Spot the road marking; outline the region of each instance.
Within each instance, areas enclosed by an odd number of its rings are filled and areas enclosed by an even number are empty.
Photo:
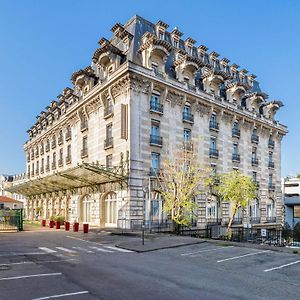
[[[82,251],[88,253],[94,253],[94,252],[89,250],[82,247],[80,247],[76,246],[75,248],[75,246],[71,248]]]
[[[54,276],[58,276],[63,274],[61,273],[43,273],[45,274],[41,274],[27,275],[22,276],[8,277],[0,278],[0,281],[9,280],[23,279],[26,278],[37,277]]]
[[[255,255],[264,253],[269,252],[271,251],[269,250],[264,250],[266,251],[262,251],[251,253],[250,253],[243,255],[232,257],[224,259],[217,261],[219,263],[221,262],[233,260],[241,258]]]
[[[293,265],[300,263],[300,260],[293,262],[287,264],[272,268],[268,269],[265,269],[264,272],[269,272],[275,270],[280,269]]]
[[[207,249],[201,250],[194,252],[180,254],[183,256],[186,256],[200,253],[205,252],[220,250],[223,250],[227,248],[232,248],[235,246],[228,246],[224,247],[220,246],[221,247],[211,249]]]
[[[89,246],[89,248],[93,249],[100,252],[113,253],[113,251],[101,248],[100,248],[93,246]]]
[[[20,253],[13,252],[5,254],[0,254],[0,257],[11,256],[19,256],[34,255],[44,255],[47,253],[43,252],[34,252]]]
[[[37,264],[48,263],[52,263],[68,261],[72,261],[76,260],[75,257],[74,259],[58,260],[50,260],[44,261],[26,262],[27,261],[13,263],[1,264],[0,263],[0,267],[3,266],[15,265],[30,264]]]
[[[133,252],[133,251],[125,249],[117,248],[119,247],[109,246],[103,246],[106,248],[117,251],[122,252],[130,253]]]
[[[43,247],[39,247],[39,249],[48,253],[55,253],[58,251],[54,250],[50,249],[51,248]]]
[[[73,253],[77,253],[77,251],[70,249],[62,247],[57,247],[55,248],[65,252],[71,253],[75,254]]]
[[[37,298],[31,299],[34,300],[42,300],[51,299],[63,297],[69,296],[73,296],[78,295],[90,293],[87,291],[80,291],[82,292],[77,292],[71,293],[61,294],[49,296]]]

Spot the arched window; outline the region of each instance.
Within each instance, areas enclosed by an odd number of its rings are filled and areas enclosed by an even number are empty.
[[[87,223],[89,223],[91,220],[91,199],[89,195],[85,195],[82,199],[82,203],[81,208],[82,208],[81,217],[82,222]]]
[[[106,226],[116,226],[117,224],[118,213],[117,204],[117,200],[116,193],[112,192],[111,192],[107,194],[105,198],[105,208],[106,216],[105,220]]]

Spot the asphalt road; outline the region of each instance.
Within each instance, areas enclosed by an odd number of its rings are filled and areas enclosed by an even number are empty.
[[[95,240],[92,234],[84,236],[79,233],[68,233],[61,231],[47,231],[41,232],[0,233],[0,300],[64,299],[77,300],[108,299],[152,299],[286,299],[300,299],[300,255],[249,248],[231,246],[223,247],[210,243],[205,243],[169,249],[140,253],[119,249],[114,246],[122,241],[135,238],[101,235]]]

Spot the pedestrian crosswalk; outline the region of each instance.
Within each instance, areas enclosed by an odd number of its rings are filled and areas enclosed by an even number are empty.
[[[78,246],[66,247],[59,246],[55,247],[39,247],[39,251],[40,250],[46,253],[52,254],[59,253],[78,254],[83,253],[87,254],[100,253],[111,253],[109,254],[118,253],[132,253],[133,251],[116,247],[112,245],[103,245],[97,244],[97,246],[90,246],[82,247]]]

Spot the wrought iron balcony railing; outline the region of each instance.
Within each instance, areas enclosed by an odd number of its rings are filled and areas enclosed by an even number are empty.
[[[250,223],[253,224],[259,224],[260,222],[260,217],[250,217]]]
[[[163,114],[163,104],[162,104],[155,102],[151,102],[150,100],[150,111],[158,113]]]
[[[252,166],[257,166],[258,164],[258,159],[256,157],[252,157],[251,162]]]
[[[233,153],[232,156],[232,161],[235,162],[240,162],[240,155],[236,153]]]
[[[159,168],[155,168],[151,167],[149,172],[149,176],[154,177],[155,177],[159,176],[160,170]]]
[[[210,121],[209,124],[209,129],[211,130],[218,131],[219,129],[219,124],[215,121]]]
[[[240,130],[237,128],[232,128],[232,137],[236,137],[239,138],[240,136]]]
[[[163,144],[163,138],[161,136],[155,135],[150,135],[150,144],[156,146],[160,146],[160,148]]]
[[[113,137],[108,137],[108,138],[104,140],[104,149],[107,149],[113,147]]]
[[[271,139],[269,139],[268,144],[269,149],[270,148],[274,148],[275,146],[275,141]]]
[[[104,108],[104,118],[107,118],[113,115],[113,105],[109,105],[108,107]]]
[[[83,148],[82,150],[81,148],[81,158],[87,157],[88,155],[88,149],[87,148]]]
[[[218,149],[212,148],[210,148],[209,151],[209,156],[212,158],[218,158],[219,157],[219,153]]]
[[[260,142],[259,141],[259,136],[256,134],[252,134],[251,137],[251,142],[256,143]]]
[[[276,217],[266,217],[266,223],[276,223]]]
[[[183,112],[183,122],[194,123],[194,117],[191,113],[187,112]]]

